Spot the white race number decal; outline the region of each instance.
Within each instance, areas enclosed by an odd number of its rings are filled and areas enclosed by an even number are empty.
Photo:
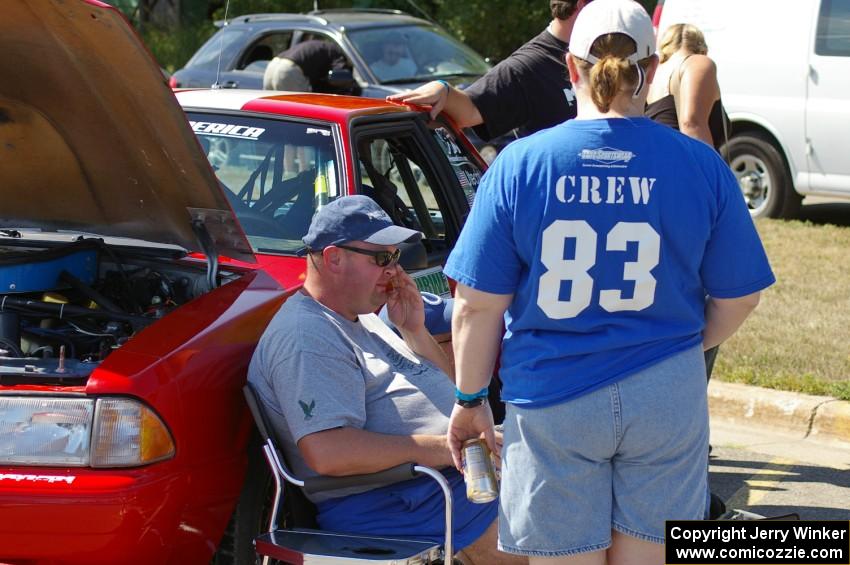
[[[557,220],[545,229],[542,236],[541,261],[548,271],[540,277],[537,304],[546,315],[553,319],[574,318],[591,304],[594,281],[588,272],[596,263],[597,234],[587,222],[582,220]],[[620,289],[605,289],[600,291],[599,301],[602,308],[608,312],[629,311],[640,311],[652,305],[655,297],[656,280],[651,274],[651,270],[658,265],[660,257],[660,236],[648,223],[618,222],[606,236],[606,252],[626,251],[628,242],[637,242],[637,261],[624,263],[623,280],[634,282],[633,298],[623,298]],[[574,259],[563,259],[564,247],[571,238],[575,243]],[[563,281],[571,282],[570,298],[566,300],[559,298]]]

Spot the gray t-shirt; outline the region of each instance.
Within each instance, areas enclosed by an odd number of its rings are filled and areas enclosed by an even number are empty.
[[[289,465],[299,477],[317,476],[303,460],[297,446],[299,440],[308,434],[339,427],[352,427],[385,434],[405,435],[446,433],[454,399],[454,387],[447,375],[431,363],[419,357],[374,314],[360,316],[358,321],[347,320],[299,291],[289,298],[272,320],[259,342],[249,367],[248,379],[254,386],[276,430]],[[352,488],[322,493],[309,497],[315,502],[368,490],[364,488]]]

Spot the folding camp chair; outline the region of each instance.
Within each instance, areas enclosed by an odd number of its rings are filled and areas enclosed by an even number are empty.
[[[452,495],[447,481],[439,471],[411,463],[401,465],[374,474],[339,477],[317,477],[301,480],[294,476],[286,466],[272,427],[252,386],[249,382],[242,389],[261,437],[263,453],[271,469],[275,482],[275,494],[267,532],[255,538],[256,553],[262,556],[264,565],[272,558],[296,565],[333,563],[337,564],[406,565],[438,563],[442,560],[447,565],[452,564]],[[287,490],[283,487],[287,482],[307,493],[314,493],[341,488],[381,484],[409,479],[419,475],[426,475],[438,482],[445,496],[445,544],[441,551],[439,544],[410,538],[398,538],[344,534],[305,528],[277,529],[277,521],[281,502]]]

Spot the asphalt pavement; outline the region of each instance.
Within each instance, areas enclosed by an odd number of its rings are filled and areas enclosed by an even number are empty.
[[[777,391],[713,380],[709,386],[712,454],[710,460],[710,483],[712,491],[725,500],[728,508],[736,508],[770,516],[797,513],[803,519],[850,520],[850,403],[832,398]],[[850,226],[850,201],[807,196],[803,203],[800,219],[814,223]]]
[[[716,417],[711,424],[711,440],[713,447],[710,463],[710,483],[712,491],[726,501],[727,507],[745,510],[767,516],[776,516],[796,512],[803,520],[850,520],[850,442],[811,437],[802,438],[797,434],[788,434],[754,425],[732,423]]]

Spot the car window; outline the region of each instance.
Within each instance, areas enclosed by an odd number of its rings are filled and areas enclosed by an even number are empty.
[[[382,27],[353,31],[349,33],[349,38],[380,82],[386,84],[408,82],[420,82],[442,77],[464,76],[477,77],[487,72],[489,65],[474,51],[458,41],[436,26],[411,26]]]
[[[423,232],[426,249],[430,254],[447,250],[447,204],[439,190],[435,190],[436,180],[412,135],[401,133],[374,137],[364,137],[358,140],[358,159],[361,182],[359,192],[373,198],[390,216],[396,224]]]
[[[332,38],[325,34],[317,32],[307,31],[303,31],[298,42],[300,43],[312,40],[316,40],[328,42],[335,42]]]
[[[294,253],[303,247],[301,240],[317,207],[339,196],[339,167],[333,130],[330,125],[256,118],[246,116],[188,112],[190,123],[245,233],[255,252]]]
[[[236,56],[244,42],[248,30],[242,29],[224,29],[211,37],[195,54],[187,63],[185,67],[190,67],[215,70],[219,64],[219,61],[226,62],[232,61]]]
[[[850,57],[850,3],[845,0],[823,0],[820,11],[817,28],[815,51],[817,55]]]
[[[469,207],[472,206],[479,183],[484,172],[478,163],[459,141],[454,133],[445,126],[435,122],[429,126],[431,133],[442,151],[446,156],[461,187]]]
[[[283,51],[289,48],[292,38],[292,31],[281,32],[271,33],[263,36],[245,50],[236,67],[239,70],[254,70],[258,71],[263,70],[270,60]]]

